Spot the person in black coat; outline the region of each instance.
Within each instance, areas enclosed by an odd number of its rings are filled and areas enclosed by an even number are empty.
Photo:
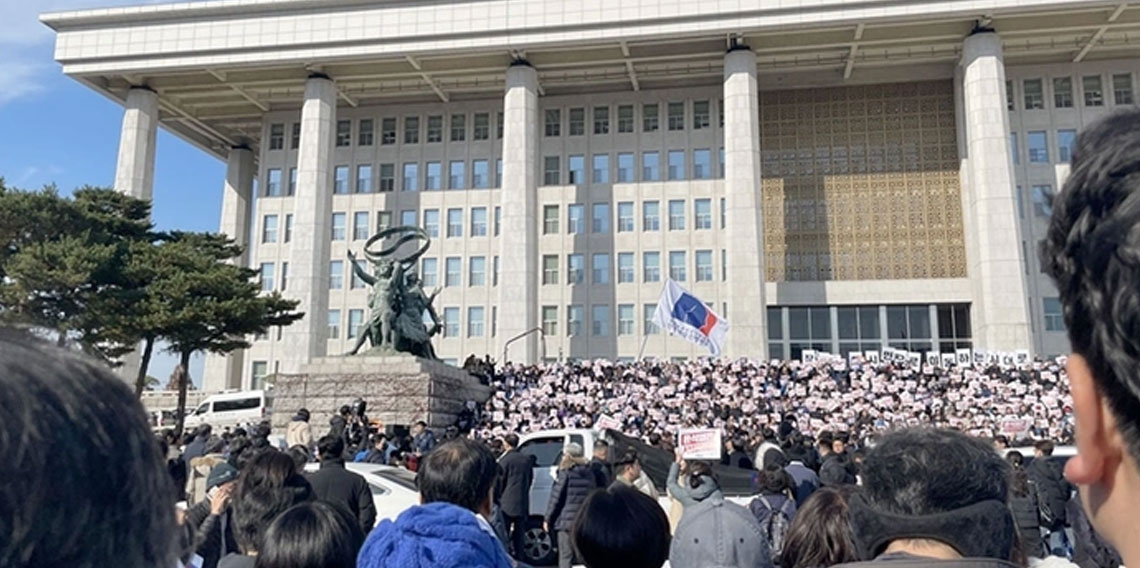
[[[604,488],[608,487],[613,480],[613,475],[612,466],[608,459],[608,443],[603,440],[599,439],[594,442],[593,457],[589,464],[591,469],[594,473],[598,480],[598,487]]]
[[[364,534],[371,532],[376,519],[376,512],[370,489],[364,478],[346,470],[343,456],[344,452],[344,442],[340,437],[328,435],[319,439],[318,448],[321,465],[319,470],[307,476],[308,480],[317,499],[345,508],[357,520]]]
[[[516,434],[508,434],[504,439],[505,452],[499,461],[500,472],[496,490],[500,510],[509,536],[510,548],[509,552],[517,559],[522,557],[526,525],[530,510],[530,492],[534,475],[533,471],[536,464],[536,456],[523,454],[517,451],[519,440]]]
[[[586,461],[582,447],[574,442],[565,445],[563,457],[547,509],[544,526],[547,532],[557,531],[559,568],[569,568],[573,565],[574,555],[570,533],[576,514],[590,493],[598,487],[599,478]]]
[[[1063,531],[1067,524],[1066,507],[1074,487],[1063,476],[1063,462],[1050,460],[1054,449],[1051,441],[1043,440],[1036,443],[1035,458],[1026,469],[1029,479],[1036,485],[1043,528],[1050,533],[1048,538],[1050,552],[1059,556],[1065,556],[1065,543],[1067,539]]]
[[[1024,459],[1021,453],[1014,451],[1007,454],[1006,459],[1010,464],[1013,470],[1010,482],[1010,491],[1009,504],[1020,538],[1022,549],[1026,558],[1045,558],[1044,549],[1039,526],[1039,512],[1036,487],[1030,482],[1023,465]]]

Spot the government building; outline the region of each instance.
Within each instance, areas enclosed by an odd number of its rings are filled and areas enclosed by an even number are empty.
[[[247,351],[207,359],[204,390],[259,387],[273,372],[294,373],[311,358],[349,351],[368,319],[367,286],[354,275],[348,256],[381,228],[419,225],[431,236],[432,246],[415,267],[427,290],[442,289],[434,305],[442,325],[434,349],[451,363],[476,354],[525,363],[568,358],[698,357],[707,353],[658,331],[651,317],[667,278],[677,281],[729,322],[726,356],[797,357],[805,348],[839,354],[892,347],[923,352],[964,348],[1056,354],[1068,349],[1056,291],[1041,271],[1036,252],[1051,213],[1050,196],[1062,187],[1077,131],[1118,107],[1135,104],[1140,61],[1140,2],[1082,0],[769,0],[759,1],[601,0],[215,0],[47,14],[40,19],[57,32],[56,56],[64,73],[125,107],[114,187],[142,199],[152,197],[156,129],[160,126],[228,164],[225,180],[202,180],[224,194],[219,229],[248,248],[238,261],[259,271],[261,286],[301,301],[302,321],[254,339]]]

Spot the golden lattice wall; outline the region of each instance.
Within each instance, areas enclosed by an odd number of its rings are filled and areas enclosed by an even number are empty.
[[[760,123],[767,274],[768,281],[899,279],[965,277],[966,271],[952,82],[938,81],[836,88],[761,92]]]

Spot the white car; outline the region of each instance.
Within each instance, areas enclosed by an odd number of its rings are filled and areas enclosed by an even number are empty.
[[[384,465],[364,463],[346,463],[346,469],[363,477],[369,485],[377,514],[376,523],[386,519],[393,520],[402,512],[420,503],[420,496],[415,484],[415,473],[399,468]],[[320,463],[308,463],[304,470],[310,473],[319,470]]]
[[[231,392],[212,395],[208,397],[185,418],[185,427],[191,429],[208,423],[219,433],[224,426],[236,427],[242,424],[254,424],[267,419],[272,413],[272,391],[257,390],[255,391]]]

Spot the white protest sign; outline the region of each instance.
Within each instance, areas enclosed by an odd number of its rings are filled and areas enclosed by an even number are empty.
[[[803,350],[802,355],[802,359],[804,363],[814,363],[817,361],[818,355],[816,351],[812,350]]]
[[[1026,350],[1019,350],[1015,352],[1015,358],[1017,366],[1026,366],[1031,362],[1031,358],[1030,353]]]
[[[956,362],[959,367],[966,367],[972,365],[973,361],[973,357],[970,349],[965,348],[963,349],[957,349],[955,353],[956,358]]]
[[[909,364],[911,368],[916,369],[920,369],[922,362],[922,354],[915,352],[906,352],[906,360]]]
[[[1003,434],[1012,435],[1024,434],[1031,428],[1031,422],[1027,419],[1004,419],[1001,423],[1001,431]]]
[[[929,366],[936,367],[941,367],[941,357],[939,351],[930,351],[925,353],[925,364]]]
[[[877,351],[865,351],[864,356],[865,360],[873,365],[877,365],[880,360],[880,353]]]
[[[722,429],[683,429],[678,431],[678,446],[684,459],[709,460],[719,460],[721,456],[722,438]]]
[[[595,425],[597,430],[604,430],[609,429],[620,430],[621,426],[621,422],[615,418],[607,414],[602,414],[598,419]]]
[[[940,355],[942,369],[949,369],[956,365],[956,359],[954,354],[945,353]]]

